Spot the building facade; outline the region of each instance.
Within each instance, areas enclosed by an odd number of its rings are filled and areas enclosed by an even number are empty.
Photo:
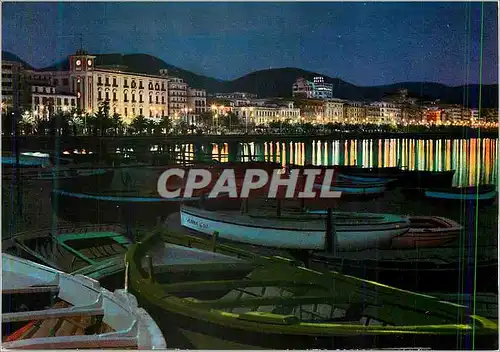
[[[420,122],[424,120],[424,116],[422,108],[416,105],[402,104],[401,108],[401,112],[402,122],[405,123],[411,123],[411,124]]]
[[[442,119],[445,121],[451,121],[449,122],[458,121],[462,121],[468,119],[470,116],[470,112],[468,115],[465,110],[462,106],[458,105],[447,105],[441,104],[440,107],[442,110]]]
[[[2,61],[2,111],[17,109],[22,109],[26,104],[27,100],[24,73],[24,69],[20,63],[11,61]]]
[[[172,78],[168,80],[169,103],[169,107],[168,114],[175,119],[179,118],[182,114],[187,115],[188,104],[187,103],[188,87],[184,80],[180,78]]]
[[[188,88],[188,97],[187,102],[188,108],[190,108],[195,115],[198,115],[207,111],[207,102],[206,91],[201,89]]]
[[[324,110],[323,119],[324,123],[333,123],[340,122],[344,121],[344,107],[345,103],[341,100],[329,100],[324,103]]]
[[[213,95],[215,98],[233,100],[247,100],[256,99],[257,95],[252,93],[240,92],[233,92],[229,93],[216,93]]]
[[[12,106],[15,101],[13,91],[13,72],[23,72],[18,81],[28,85],[26,109],[35,107],[38,112],[43,103],[35,103],[36,96],[40,102],[44,99],[55,99],[54,107],[58,107],[58,95],[61,100],[61,109],[66,98],[71,107],[72,96],[76,98],[76,107],[85,113],[93,113],[97,112],[101,103],[108,100],[110,108],[110,114],[116,113],[121,115],[125,122],[130,123],[134,117],[141,115],[147,117],[156,117],[169,116],[173,118],[188,114],[196,115],[206,111],[206,94],[205,90],[193,89],[188,91],[188,86],[182,79],[169,76],[167,70],[162,70],[156,75],[128,72],[126,67],[117,66],[113,68],[95,65],[95,56],[79,49],[75,55],[68,56],[69,69],[56,71],[42,71],[22,69],[22,64],[2,61],[4,79],[2,78],[3,106]],[[43,96],[44,91],[39,91],[39,87],[54,87],[55,91],[51,89],[50,96]],[[19,92],[17,101],[22,101]]]
[[[273,121],[287,121],[291,123],[295,123],[299,121],[300,117],[300,109],[293,106],[293,102],[286,105],[278,106],[260,106],[238,107],[233,107],[232,110],[244,124],[253,124],[259,126],[266,126]]]
[[[442,122],[442,112],[443,112],[440,108],[436,107],[432,107],[430,108],[426,108],[423,112],[424,120],[425,122],[434,123],[438,123]]]
[[[371,123],[382,124],[397,124],[401,122],[401,108],[397,104],[381,101],[383,102],[374,102],[368,105],[366,109],[367,121]]]
[[[68,112],[77,108],[77,97],[68,93],[57,93],[56,88],[52,85],[47,84],[45,85],[36,85],[31,86],[31,110],[35,116],[44,119],[48,119],[53,114],[59,112]]]
[[[366,115],[366,109],[363,103],[359,102],[351,101],[352,102],[347,102],[344,106],[344,121],[348,123],[362,123],[367,121],[365,121]]]
[[[292,95],[295,97],[301,97],[309,99],[329,99],[333,98],[333,84],[325,83],[323,77],[314,77],[313,82],[309,81],[304,78],[298,78],[292,87]]]

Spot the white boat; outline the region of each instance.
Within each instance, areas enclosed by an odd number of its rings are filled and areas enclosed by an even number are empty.
[[[113,293],[100,287],[97,281],[81,275],[72,275],[23,259],[7,254],[2,254],[2,301],[11,303],[2,305],[2,349],[167,349],[163,335],[155,322],[145,310],[138,307],[136,297],[124,290],[117,290]]]
[[[325,250],[327,246],[326,229],[326,215],[295,213],[284,214],[279,217],[268,212],[254,215],[250,214],[242,214],[238,211],[208,211],[184,205],[181,208],[181,224],[185,227],[211,236],[217,230],[219,238],[261,246],[294,249],[319,250]],[[330,235],[336,250],[359,250],[371,248],[385,248],[389,246],[393,238],[407,232],[410,226],[409,220],[405,217],[388,214],[368,214],[353,215],[348,216],[336,215],[334,221],[334,230]]]

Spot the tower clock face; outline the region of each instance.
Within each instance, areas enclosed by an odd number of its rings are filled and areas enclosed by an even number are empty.
[[[77,59],[79,60],[76,60],[76,65],[79,66],[81,65],[81,60]]]
[[[89,66],[92,66],[92,60],[89,59],[87,62],[88,67]]]

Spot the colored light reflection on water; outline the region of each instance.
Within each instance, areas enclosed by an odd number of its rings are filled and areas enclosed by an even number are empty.
[[[399,139],[330,141],[292,142],[281,143],[271,142],[259,142],[263,146],[254,148],[249,156],[249,148],[245,147],[248,143],[239,143],[239,155],[246,155],[240,159],[244,161],[248,157],[253,160],[274,161],[282,164],[289,163],[300,165],[312,164],[317,165],[356,165],[366,167],[379,167],[402,166],[412,170],[428,170],[433,171],[456,170],[454,181],[454,186],[466,186],[478,184],[495,184],[497,179],[497,161],[498,139],[483,138],[483,139],[451,139],[431,140]],[[260,144],[254,141],[255,146]]]
[[[427,170],[434,171],[455,170],[454,186],[466,186],[478,184],[497,184],[498,139],[483,138],[481,139],[439,139],[435,140],[407,139],[367,139],[299,142],[293,141],[280,142],[216,143],[204,145],[197,151],[193,144],[184,144],[176,146],[176,151],[182,151],[186,153],[184,157],[190,160],[194,160],[198,152],[209,157],[222,162],[233,160],[249,161],[254,160],[275,162],[285,165],[290,163],[300,165],[356,165],[366,167],[378,167],[401,166],[411,170]]]

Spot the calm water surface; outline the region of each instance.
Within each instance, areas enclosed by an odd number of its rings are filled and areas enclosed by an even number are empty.
[[[228,161],[231,155],[236,155],[236,159],[245,161],[252,160],[273,161],[285,165],[291,163],[301,165],[307,164],[320,165],[355,165],[367,167],[394,166],[402,166],[412,170],[428,170],[432,171],[455,170],[454,186],[468,186],[478,184],[496,184],[498,168],[497,161],[498,139],[483,138],[483,139],[432,139],[427,140],[415,139],[372,139],[295,142],[244,142],[231,146],[227,143],[209,145],[204,147],[204,154],[221,162]],[[191,143],[177,146],[179,151],[194,155],[194,147]],[[237,152],[229,149],[238,148]]]

